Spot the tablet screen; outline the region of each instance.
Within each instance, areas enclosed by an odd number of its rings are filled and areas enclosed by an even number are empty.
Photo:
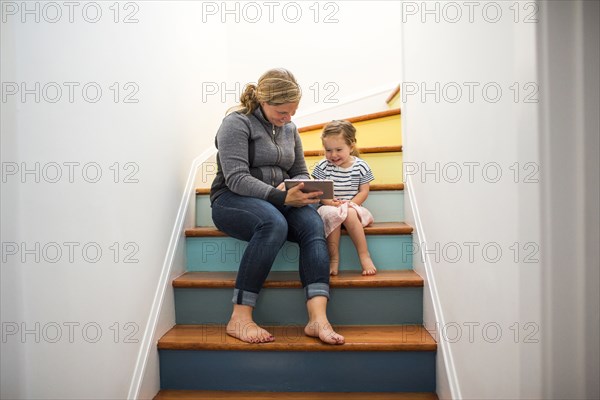
[[[299,179],[286,179],[285,182],[286,191],[300,183],[304,183],[303,192],[307,193],[315,191],[321,191],[324,193],[318,198],[323,199],[333,199],[333,180],[321,180]]]

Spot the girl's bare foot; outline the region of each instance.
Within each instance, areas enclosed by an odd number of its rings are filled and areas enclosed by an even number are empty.
[[[366,255],[360,257],[359,256],[362,269],[363,270],[362,275],[375,275],[377,271],[377,270],[369,254]]]
[[[305,328],[305,335],[318,338],[323,342],[327,344],[332,344],[339,345],[344,344],[345,340],[343,336],[336,333],[330,323],[326,320],[322,321],[310,321]]]
[[[267,331],[258,326],[252,319],[246,319],[248,320],[233,318],[233,316],[227,325],[226,329],[226,333],[231,336],[248,343],[260,343],[273,342],[275,338]]]

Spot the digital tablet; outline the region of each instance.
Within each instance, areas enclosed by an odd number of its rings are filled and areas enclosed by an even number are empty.
[[[333,180],[322,180],[300,179],[285,179],[285,185],[286,191],[300,183],[304,183],[303,192],[307,193],[317,191],[321,191],[324,193],[318,198],[323,199],[333,199]]]

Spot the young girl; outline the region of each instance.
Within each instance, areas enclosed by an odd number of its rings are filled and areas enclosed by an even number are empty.
[[[335,120],[326,125],[321,136],[323,146],[325,150],[325,159],[319,162],[311,175],[317,179],[330,179],[334,181],[334,200],[322,200],[318,211],[324,222],[325,230],[330,257],[330,275],[337,275],[339,267],[339,243],[343,223],[357,250],[364,276],[376,274],[376,269],[370,257],[363,228],[373,222],[372,214],[361,204],[367,199],[369,192],[369,182],[375,179],[367,163],[358,157],[358,151],[356,147],[356,130],[350,122],[341,120]]]

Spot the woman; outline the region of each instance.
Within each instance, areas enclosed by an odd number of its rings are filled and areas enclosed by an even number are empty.
[[[260,343],[274,341],[273,336],[253,321],[252,313],[261,288],[281,247],[288,240],[298,243],[300,250],[299,264],[301,281],[306,295],[309,320],[305,330],[306,334],[330,344],[344,344],[344,338],[333,330],[326,316],[326,308],[329,297],[329,256],[322,221],[315,209],[307,205],[318,203],[319,192],[303,193],[301,184],[285,192],[283,181],[288,178],[309,178],[297,129],[291,120],[297,109],[301,96],[300,89],[293,75],[285,69],[272,69],[262,75],[256,85],[247,84],[240,99],[241,104],[224,118],[216,137],[218,171],[211,188],[212,218],[217,228],[232,237],[249,242],[238,269],[233,298],[233,312],[226,329],[228,334],[245,342]]]

